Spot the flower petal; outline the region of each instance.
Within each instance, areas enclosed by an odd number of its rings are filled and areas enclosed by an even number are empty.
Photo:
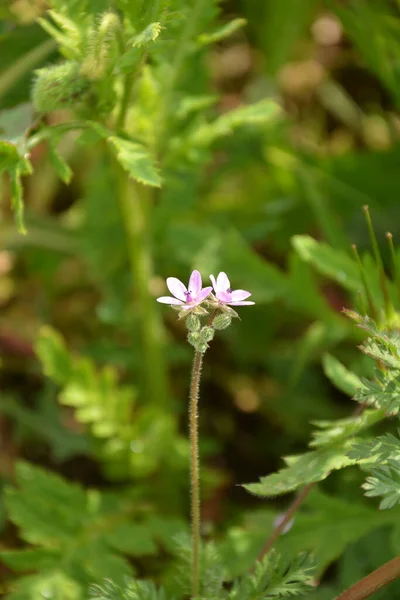
[[[215,292],[217,292],[217,285],[216,280],[214,276],[214,275],[210,274],[212,275],[209,276],[213,286]]]
[[[250,305],[254,305],[255,303],[256,302],[248,301],[238,301],[234,302],[230,302],[229,305],[232,306],[239,306]]]
[[[187,292],[187,290],[184,284],[178,279],[174,277],[169,277],[166,281],[167,286],[172,295],[185,302],[186,300],[186,296],[185,292]]]
[[[188,289],[192,298],[196,298],[200,291],[201,291],[202,285],[202,278],[200,273],[198,270],[194,270],[191,275],[189,280]]]
[[[230,287],[230,282],[225,272],[220,272],[217,278],[217,290],[220,291],[226,292]]]
[[[211,293],[213,288],[210,286],[202,289],[197,296],[194,303],[191,305],[197,305],[204,301],[207,296]]]
[[[216,295],[218,300],[221,302],[226,303],[230,303],[232,300],[232,296],[230,292],[223,291],[219,290]]]
[[[233,290],[231,294],[232,301],[236,302],[239,301],[244,300],[252,295],[251,294],[251,293],[247,291],[243,290]]]
[[[171,305],[180,305],[184,304],[184,302],[176,298],[170,297],[161,297],[157,298],[157,302],[158,302]]]

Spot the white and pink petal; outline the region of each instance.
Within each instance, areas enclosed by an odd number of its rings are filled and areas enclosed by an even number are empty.
[[[251,293],[245,290],[235,290],[231,292],[231,300],[235,302],[244,300],[251,296]]]
[[[202,288],[202,278],[200,273],[198,270],[194,270],[191,275],[189,280],[188,289],[192,298],[196,298],[198,294],[199,294]]]
[[[169,277],[166,281],[167,286],[172,295],[181,300],[185,302],[186,300],[186,296],[187,290],[184,284],[178,279],[174,277]]]
[[[158,299],[157,297],[157,302],[164,303],[162,304],[177,305],[183,305],[184,303],[183,301],[176,298],[170,297],[159,297]]]
[[[220,272],[218,275],[216,283],[216,291],[221,291],[225,292],[229,290],[230,288],[230,282],[225,272]]]
[[[191,305],[197,305],[204,301],[209,295],[212,291],[213,287],[209,286],[200,290],[200,291],[195,299],[195,302]]]

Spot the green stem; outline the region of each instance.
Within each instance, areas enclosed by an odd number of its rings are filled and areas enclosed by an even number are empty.
[[[133,282],[137,296],[137,308],[141,330],[141,345],[143,349],[142,363],[143,367],[143,384],[146,394],[146,401],[158,404],[163,403],[167,396],[167,379],[163,348],[163,329],[154,298],[150,293],[149,286],[153,273],[151,246],[149,234],[151,219],[149,213],[151,206],[144,187],[133,183],[113,157],[118,187],[117,194],[119,206],[124,225]]]
[[[126,117],[130,102],[132,89],[135,73],[136,72],[131,72],[126,75],[124,82],[123,93],[119,113],[116,122],[116,130],[120,131],[124,129]]]
[[[200,382],[203,353],[196,351],[194,359],[190,392],[190,414],[189,418],[191,453],[191,506],[192,528],[192,599],[197,598],[199,593],[199,569],[200,547],[201,536],[200,529],[200,490],[199,467],[198,430],[198,403]]]
[[[176,51],[171,63],[171,67],[167,83],[163,91],[163,109],[160,115],[160,135],[159,154],[163,156],[168,139],[168,122],[172,109],[173,95],[184,65],[186,59],[189,53],[189,48],[196,33],[196,28],[205,0],[194,0],[192,8],[188,15],[179,40],[176,46]]]

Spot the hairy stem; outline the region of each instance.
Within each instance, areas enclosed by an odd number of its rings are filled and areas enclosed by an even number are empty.
[[[201,534],[200,533],[200,491],[199,468],[198,429],[198,401],[203,353],[196,351],[194,359],[190,392],[190,409],[189,420],[190,434],[191,456],[191,506],[192,528],[192,598],[195,599],[199,593],[199,567]]]
[[[381,588],[385,586],[400,577],[400,557],[396,557],[396,558],[388,562],[352,586],[335,599],[338,600],[363,600],[369,597]]]

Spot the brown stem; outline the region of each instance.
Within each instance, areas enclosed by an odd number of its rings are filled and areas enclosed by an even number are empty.
[[[315,484],[314,482],[306,485],[303,489],[297,496],[286,512],[284,517],[277,527],[276,526],[258,555],[256,562],[261,561],[266,556],[282,533],[294,515],[297,510],[307,497]],[[359,416],[363,411],[365,407],[363,405],[359,405],[354,412],[352,416]]]
[[[400,577],[400,557],[396,557],[379,568],[352,586],[335,599],[337,600],[364,600],[383,587]]]
[[[315,483],[311,483],[306,485],[303,489],[297,496],[285,514],[284,518],[274,530],[261,550],[257,558],[257,562],[261,561],[269,552],[288,524],[301,504],[302,504],[310,492]]]

